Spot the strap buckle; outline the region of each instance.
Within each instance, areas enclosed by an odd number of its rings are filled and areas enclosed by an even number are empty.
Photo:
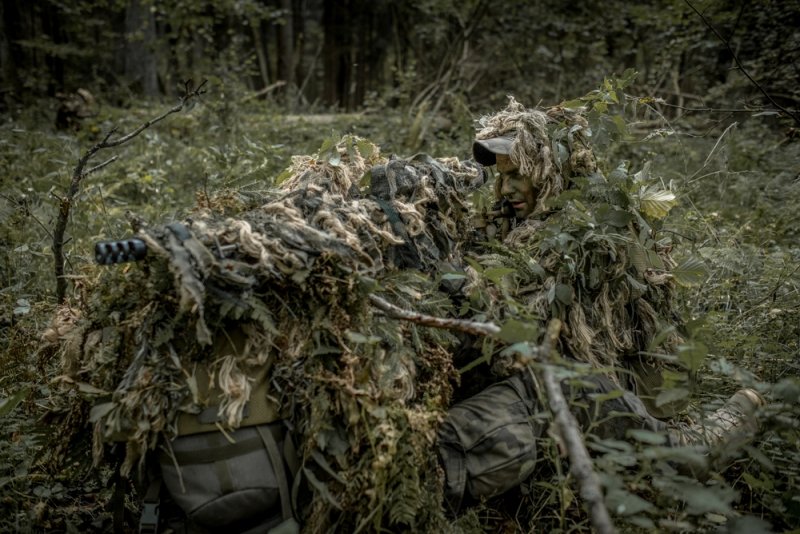
[[[139,534],[157,534],[159,521],[159,502],[143,502],[143,508],[139,524]]]

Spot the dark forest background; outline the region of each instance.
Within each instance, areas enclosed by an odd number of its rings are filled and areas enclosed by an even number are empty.
[[[42,96],[86,88],[120,104],[136,98],[173,97],[184,79],[209,78],[227,90],[279,98],[290,109],[324,108],[348,111],[396,107],[451,111],[465,106],[471,111],[499,106],[509,92],[526,102],[554,103],[592,90],[604,76],[630,68],[638,70],[637,87],[642,94],[657,95],[669,104],[692,107],[734,104],[738,107],[797,104],[800,12],[798,1],[698,1],[693,4],[677,0],[630,2],[620,0],[563,2],[558,0],[508,1],[271,0],[201,1],[165,0],[105,1],[5,0],[0,9],[0,87],[6,111]],[[707,26],[693,8],[700,10],[719,35]],[[748,80],[739,65],[754,79]]]
[[[58,305],[53,261],[54,228],[80,157],[114,128],[123,136],[176,104],[190,81],[207,80],[204,96],[122,145],[105,151],[86,167],[109,162],[83,178],[72,200],[63,246],[69,304],[100,272],[91,259],[94,241],[129,237],[133,220],[158,224],[185,216],[197,199],[253,194],[269,189],[295,154],[310,154],[351,132],[375,142],[385,154],[469,157],[476,118],[505,106],[509,94],[528,106],[548,106],[582,97],[594,107],[593,131],[602,171],[649,172],[678,197],[663,230],[675,242],[675,259],[698,258],[700,283],[681,288],[677,304],[693,339],[691,359],[700,368],[700,381],[691,394],[693,409],[712,411],[740,387],[755,387],[771,400],[757,440],[731,453],[736,458],[704,484],[657,475],[657,449],[644,442],[630,455],[595,450],[616,523],[627,530],[758,532],[796,532],[800,521],[800,56],[800,0],[607,0],[603,1],[519,0],[219,0],[3,0],[0,4],[0,430],[0,532],[82,532],[110,530],[111,472],[85,470],[86,458],[58,470],[45,458],[59,438],[50,434],[45,415],[62,393],[57,345],[42,337]],[[467,520],[478,531],[586,530],[586,518],[569,478],[540,480],[531,522],[478,507]],[[128,496],[128,515],[135,516],[137,504]]]

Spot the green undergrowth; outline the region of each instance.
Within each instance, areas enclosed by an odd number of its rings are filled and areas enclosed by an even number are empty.
[[[674,474],[656,436],[639,435],[629,443],[591,443],[613,516],[623,530],[685,531],[727,529],[732,532],[790,531],[800,523],[800,303],[800,167],[800,142],[785,135],[790,125],[773,116],[747,117],[728,129],[729,122],[708,129],[708,117],[687,118],[642,132],[636,129],[637,120],[649,119],[647,99],[624,99],[621,88],[615,105],[607,88],[586,101],[594,106],[605,100],[611,108],[598,110],[598,141],[633,173],[650,160],[649,171],[675,192],[678,200],[659,236],[675,244],[675,260],[695,258],[703,264],[700,279],[680,290],[678,304],[693,339],[690,356],[700,368],[700,378],[691,395],[693,409],[713,409],[740,387],[754,386],[770,399],[757,440],[739,450],[727,469],[713,472],[709,482],[702,483]],[[108,473],[87,477],[74,470],[55,472],[42,459],[45,409],[57,383],[59,368],[54,349],[39,339],[55,311],[51,239],[59,197],[63,195],[79,155],[115,125],[123,134],[159,114],[165,105],[155,103],[126,109],[103,107],[76,132],[55,132],[47,105],[20,111],[0,124],[0,372],[0,494],[2,531],[94,531],[110,529]],[[154,225],[186,215],[198,195],[224,190],[259,191],[270,187],[295,154],[312,154],[326,138],[352,132],[379,144],[383,152],[406,154],[419,148],[438,156],[468,156],[471,131],[463,126],[428,131],[423,139],[414,138],[414,121],[395,112],[342,115],[288,116],[263,103],[233,104],[210,93],[202,104],[150,128],[124,147],[100,153],[94,164],[118,154],[119,160],[84,180],[68,229],[67,270],[73,277],[76,299],[96,240],[121,238],[133,233],[126,212]],[[453,523],[455,531],[589,530],[587,518],[555,444],[542,450],[557,468],[506,497],[478,505]]]

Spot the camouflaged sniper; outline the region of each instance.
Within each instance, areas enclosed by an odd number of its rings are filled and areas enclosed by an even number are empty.
[[[448,333],[417,329],[373,311],[367,296],[376,289],[400,305],[446,316],[451,306],[444,300],[426,298],[437,293],[434,280],[420,274],[463,264],[464,236],[472,234],[466,194],[484,181],[478,166],[424,157],[401,161],[383,160],[373,144],[350,136],[315,156],[294,158],[289,177],[262,205],[228,218],[219,216],[212,199],[182,223],[144,230],[138,237],[147,244],[147,260],[129,271],[102,271],[88,290],[79,317],[72,327],[62,328],[64,372],[71,382],[91,385],[88,404],[72,402],[65,435],[78,439],[85,421],[93,425],[95,463],[102,461],[108,440],[123,440],[126,452],[121,472],[128,473],[180,433],[181,421],[215,408],[210,424],[230,434],[245,418],[260,376],[267,369],[268,397],[274,416],[290,421],[298,442],[301,468],[316,497],[301,514],[307,529],[352,528],[369,516],[387,524],[434,527],[444,522],[438,461],[432,451],[437,429],[447,407],[455,375],[449,349],[456,339]],[[371,186],[364,192],[357,185],[372,169]],[[215,343],[237,331],[242,343]]]

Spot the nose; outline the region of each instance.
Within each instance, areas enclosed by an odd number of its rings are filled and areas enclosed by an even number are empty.
[[[502,196],[507,197],[511,196],[514,192],[514,189],[511,184],[511,180],[503,176],[501,179],[502,180],[501,185],[500,192]]]

